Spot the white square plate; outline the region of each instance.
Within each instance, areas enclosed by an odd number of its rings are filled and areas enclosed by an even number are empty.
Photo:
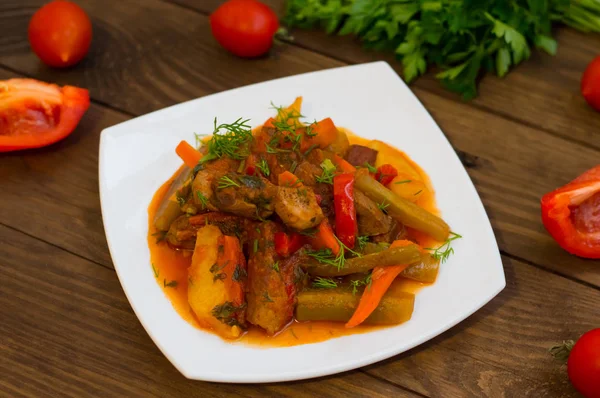
[[[151,338],[178,370],[188,378],[221,382],[278,382],[322,376],[368,365],[406,351],[434,337],[460,322],[482,307],[505,287],[505,280],[498,248],[487,216],[476,191],[463,167],[443,133],[417,99],[386,62],[379,62],[328,70],[280,79],[236,89],[204,97],[149,114],[106,129],[101,134],[99,177],[103,221],[112,258],[123,288],[135,312]],[[298,94],[304,97],[303,112],[310,120],[331,117],[337,125],[345,127],[361,136],[385,141],[403,150],[427,172],[436,191],[437,202],[443,217],[464,238],[455,242],[455,254],[442,266],[436,283],[417,294],[413,318],[405,324],[365,334],[351,335],[313,344],[282,348],[265,348],[225,342],[216,336],[193,327],[178,315],[155,281],[151,268],[147,243],[147,206],[158,187],[171,176],[181,163],[174,150],[178,142],[183,139],[193,142],[193,133],[210,132],[214,117],[226,122],[240,117],[251,118],[251,125],[257,125],[273,114],[268,104],[289,104]]]

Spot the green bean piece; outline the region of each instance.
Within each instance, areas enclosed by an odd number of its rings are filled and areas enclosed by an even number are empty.
[[[358,305],[361,295],[358,291],[355,295],[348,288],[336,288],[334,289],[308,289],[299,293],[295,316],[298,321],[327,321],[346,322],[350,319]],[[408,321],[412,315],[415,297],[411,292],[392,292],[388,291],[372,314],[365,320],[364,324],[379,325],[388,325],[399,324]]]
[[[165,194],[162,202],[159,206],[154,219],[154,226],[160,231],[168,231],[170,225],[178,216],[182,214],[182,210],[176,200],[171,199],[180,188],[183,187],[190,174],[191,169],[187,167],[183,167],[181,171],[173,181],[167,192]]]
[[[360,190],[368,197],[377,203],[384,203],[388,204],[386,210],[388,214],[402,223],[407,226],[423,232],[431,236],[438,241],[444,241],[448,238],[450,230],[449,226],[440,218],[415,204],[397,195],[393,192],[368,175],[367,169],[359,169],[356,174],[355,187]]]
[[[343,266],[339,268],[334,265],[320,262],[317,260],[311,261],[306,268],[309,274],[314,276],[331,277],[341,276],[369,271],[377,266],[387,266],[401,264],[412,264],[421,261],[421,256],[417,245],[408,245],[408,246],[392,248],[380,252],[347,259],[343,262]]]

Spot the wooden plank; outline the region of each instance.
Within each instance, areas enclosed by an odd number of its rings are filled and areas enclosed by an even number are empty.
[[[489,304],[456,327],[420,347],[393,360],[367,368],[367,372],[394,382],[404,381],[404,386],[420,393],[433,396],[446,396],[446,392],[452,395],[495,396],[527,396],[544,397],[577,396],[567,380],[566,367],[549,355],[548,348],[563,340],[576,339],[585,332],[600,325],[600,291],[579,284],[526,265],[518,261],[503,257],[508,286]],[[463,364],[463,356],[471,359]],[[479,360],[487,365],[481,367]]]
[[[600,292],[506,258],[508,286],[495,300],[460,325],[418,348],[365,369],[365,373],[356,371],[310,381],[260,386],[188,382],[171,366],[150,340],[131,311],[114,272],[8,228],[0,226],[0,274],[5,283],[0,300],[0,338],[3,355],[0,359],[4,385],[13,390],[32,395],[57,394],[70,396],[95,395],[125,395],[256,396],[267,394],[279,396],[412,396],[411,390],[423,396],[498,396],[502,391],[508,396],[571,396],[574,392],[567,382],[564,368],[547,354],[547,347],[563,339],[574,338],[600,322],[597,306],[600,301]],[[398,389],[380,379],[388,380],[403,389]]]
[[[208,18],[175,5],[156,0],[138,1],[126,0],[116,2],[109,7],[102,0],[83,0],[78,2],[90,15],[94,28],[93,43],[86,60],[67,71],[45,67],[31,51],[27,39],[27,26],[32,13],[47,0],[9,0],[0,3],[0,64],[19,72],[47,81],[81,86],[91,89],[93,98],[132,114],[138,115],[215,92],[272,79],[344,65],[342,63],[294,46],[285,46],[275,50],[270,56],[253,60],[240,59],[222,50],[211,36]]]
[[[413,397],[417,395],[358,371],[347,372],[339,376],[284,384],[241,385],[193,382],[186,379],[173,367],[152,342],[136,319],[124,295],[114,271],[99,266],[11,229],[0,226],[0,276],[4,282],[0,299],[0,351],[0,367],[3,391],[32,396],[158,396],[162,397],[179,396],[201,397],[212,396],[227,396],[252,397],[277,396],[312,397],[316,396]]]
[[[344,65],[340,62],[288,45],[269,59],[248,61],[229,56],[217,46],[208,33],[207,18],[174,5],[151,0],[138,7],[127,7],[127,1],[120,2],[110,11],[99,0],[87,0],[82,3],[93,16],[97,30],[95,49],[85,63],[67,72],[39,67],[28,49],[13,43],[22,43],[25,39],[14,39],[15,33],[5,35],[11,38],[5,49],[0,50],[0,60],[43,79],[83,83],[89,87],[94,98],[134,113],[161,108],[174,102],[276,76],[327,67]],[[465,163],[471,166],[471,173],[492,219],[502,251],[553,269],[557,272],[600,286],[600,277],[595,271],[598,263],[578,259],[568,255],[556,246],[544,231],[539,220],[538,201],[542,194],[564,183],[596,163],[599,153],[589,146],[580,145],[520,124],[416,87],[414,91],[432,112],[459,151],[466,152]],[[26,166],[18,154],[8,158],[11,162],[5,172],[14,183],[6,188],[10,196],[4,195],[7,206],[2,210],[11,226],[24,224],[15,215],[32,213],[22,195],[26,191],[17,183],[35,177],[31,170],[39,170],[63,155],[51,149],[29,156]],[[96,225],[85,230],[86,234],[95,229],[97,234],[75,244],[74,229],[70,228],[64,239],[41,227],[40,235],[31,228],[22,230],[78,253],[86,250],[84,257],[103,263],[107,262],[106,252],[100,253],[97,248],[105,244],[99,229],[99,218],[93,217]],[[92,138],[74,150],[69,164],[75,170],[79,161],[74,152],[85,153],[88,159],[81,159],[88,181],[95,181],[96,175],[90,172],[95,160],[97,138]],[[14,7],[14,11],[0,12],[0,22],[6,13],[9,17],[0,27],[9,26],[12,32],[18,31],[34,8]],[[60,186],[48,187],[45,179],[38,179],[47,191],[39,192],[41,185],[31,183],[33,191],[42,197],[49,191],[58,202],[70,203],[69,192],[59,193]],[[164,33],[171,45],[159,49],[154,41]],[[110,124],[109,120],[122,121],[123,117],[93,116],[93,109],[86,118],[106,117],[102,125]],[[143,54],[128,60],[129,54],[136,54],[138,47],[144,49]],[[144,24],[131,23],[139,11]],[[85,204],[97,202],[97,195],[90,195]],[[35,5],[36,1],[28,0],[26,5]],[[41,209],[41,200],[33,206]],[[82,227],[94,225],[91,220]],[[120,80],[124,72],[128,79]],[[59,173],[54,166],[49,171]],[[199,35],[196,27],[206,34]],[[81,220],[72,220],[70,225]]]
[[[586,104],[580,93],[580,78],[586,66],[598,52],[600,45],[600,35],[586,34],[567,28],[558,28],[555,32],[559,45],[558,54],[553,57],[534,50],[532,57],[502,79],[492,76],[485,77],[480,84],[480,96],[469,104],[511,119],[517,120],[566,138],[600,149],[600,137],[597,133],[599,123],[597,113]],[[386,60],[398,73],[402,73],[401,65],[392,54],[365,50],[358,41],[349,36],[342,37],[327,35],[323,32],[295,29],[291,32],[295,38],[295,44],[335,58],[351,64],[369,62],[377,60]],[[209,15],[223,0],[167,0]],[[415,82],[413,86],[426,89],[452,99],[459,100],[458,96],[444,90],[434,78],[434,73],[430,73]],[[265,0],[280,16],[284,15],[285,0]]]

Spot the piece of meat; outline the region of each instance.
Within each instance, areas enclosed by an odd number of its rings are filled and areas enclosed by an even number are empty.
[[[387,232],[379,235],[372,236],[371,241],[375,243],[391,243],[396,240],[407,239],[407,232],[405,227],[403,224],[392,219],[392,225],[391,230]]]
[[[274,206],[276,212],[284,223],[288,226],[295,229],[300,230],[308,229],[316,226],[324,219],[324,215],[317,201],[313,190],[309,187],[302,186],[297,188],[293,187],[289,187],[279,186],[277,192],[275,199]]]
[[[228,212],[249,218],[258,219],[263,219],[269,217],[273,212],[273,202],[277,193],[277,187],[262,177],[241,175],[234,173],[228,173],[217,180],[213,180],[212,185],[214,205],[222,211]],[[223,178],[226,178],[233,183],[224,184]],[[225,188],[224,185],[230,185]]]
[[[348,150],[347,154],[346,159],[349,163],[355,166],[360,166],[364,167],[366,162],[370,164],[370,165],[374,166],[377,158],[378,151],[361,145],[351,145]]]
[[[313,187],[317,185],[316,177],[321,175],[323,171],[320,167],[313,164],[307,161],[302,161],[296,168],[294,173],[302,182],[306,186]]]
[[[281,226],[271,221],[267,221],[256,226],[253,230],[249,231],[248,258],[247,301],[247,309],[246,318],[248,322],[261,327],[270,335],[275,334],[291,321],[296,300],[296,286],[294,282],[296,275],[297,257],[292,256],[287,259],[282,259],[275,253],[274,240],[275,233],[281,230]]]
[[[188,250],[193,250],[195,243],[198,229],[207,224],[214,225],[218,227],[225,235],[235,236],[241,239],[242,243],[246,241],[246,230],[253,222],[248,219],[229,214],[217,212],[210,212],[203,214],[190,217],[186,215],[180,216],[172,223],[165,237],[168,244],[174,248]]]
[[[360,191],[355,189],[354,194],[355,207],[356,209],[359,235],[364,236],[364,235],[371,236],[384,234],[390,231],[392,227],[392,218],[384,213],[381,209],[378,208],[377,204]]]

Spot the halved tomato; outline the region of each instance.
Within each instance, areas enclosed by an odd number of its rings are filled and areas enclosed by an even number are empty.
[[[56,142],[68,136],[75,128],[89,106],[89,94],[87,90],[71,86],[60,87],[54,84],[50,84],[31,79],[11,79],[0,82],[0,152],[5,152],[46,146]]]

